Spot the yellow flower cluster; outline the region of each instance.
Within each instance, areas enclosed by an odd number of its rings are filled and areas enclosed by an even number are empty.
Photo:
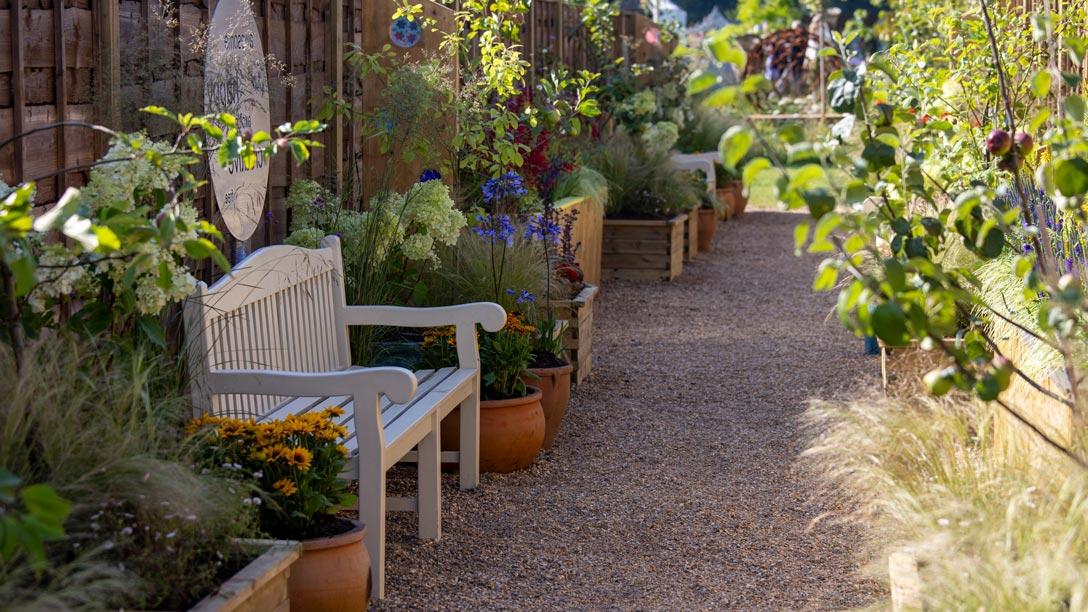
[[[452,326],[432,328],[424,332],[421,347],[424,351],[438,343],[444,342],[451,347],[456,347],[456,328]],[[507,313],[507,318],[503,330],[527,336],[535,334],[537,330],[534,326],[526,322],[524,315],[517,313]]]
[[[312,466],[313,452],[301,445],[304,439],[309,438],[327,442],[345,438],[349,433],[348,429],[336,421],[337,417],[343,416],[344,410],[339,407],[331,407],[325,410],[287,416],[284,420],[259,423],[252,419],[247,420],[209,415],[202,415],[188,424],[187,431],[191,434],[204,429],[211,429],[222,440],[234,443],[240,443],[250,448],[250,459],[266,463],[282,463],[306,473]],[[339,453],[346,456],[346,448],[338,444]]]

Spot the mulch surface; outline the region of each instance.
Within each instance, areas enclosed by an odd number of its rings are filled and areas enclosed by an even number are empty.
[[[844,331],[836,319],[827,319],[834,297],[810,292],[817,257],[794,257],[792,233],[799,216],[787,213],[752,211],[719,227],[714,246],[672,283],[606,282],[596,304],[593,376],[577,389],[556,445],[527,470],[509,475],[485,474],[477,491],[459,492],[455,473],[444,476],[443,538],[438,543],[416,540],[414,514],[390,513],[387,549],[387,597],[379,609],[541,609],[843,609],[871,604],[886,596],[881,586],[859,574],[860,535],[842,523],[814,519],[838,510],[814,495],[815,486],[797,455],[807,442],[797,418],[808,398],[832,396],[875,381],[880,364],[862,354],[862,342]],[[412,471],[399,468],[391,474],[390,493],[412,489]]]

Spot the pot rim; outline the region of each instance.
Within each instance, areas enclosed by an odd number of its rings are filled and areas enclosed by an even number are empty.
[[[527,395],[519,398],[510,398],[494,400],[481,400],[480,405],[481,409],[488,408],[495,408],[514,407],[529,404],[540,401],[543,395],[541,389],[527,384],[526,388],[531,392]]]
[[[345,519],[354,524],[353,528],[343,533],[332,536],[302,540],[303,552],[309,552],[346,546],[363,540],[366,533],[366,526],[358,520],[352,519]]]
[[[560,375],[567,373],[572,372],[574,367],[570,362],[565,365],[561,366],[541,368],[531,367],[527,370],[541,377],[547,376]]]

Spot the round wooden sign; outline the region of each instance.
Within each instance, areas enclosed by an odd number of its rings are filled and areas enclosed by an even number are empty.
[[[205,113],[229,113],[236,118],[238,129],[245,134],[271,130],[268,80],[261,40],[249,0],[221,0],[215,7],[209,30],[205,59],[204,98]],[[221,166],[213,152],[209,159],[210,179],[220,213],[230,234],[240,241],[247,240],[257,228],[266,201],[270,159],[259,153],[253,168],[246,168],[242,160],[236,160],[225,167]]]

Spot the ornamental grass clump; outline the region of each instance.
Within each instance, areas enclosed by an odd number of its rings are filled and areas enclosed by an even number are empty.
[[[919,561],[924,609],[1081,610],[1088,608],[1088,475],[1071,464],[1050,464],[1044,471],[1029,465],[1027,456],[1008,457],[994,441],[993,410],[962,395],[941,398],[871,399],[812,403],[805,416],[816,438],[804,456],[821,473],[824,485],[821,494],[844,499],[867,536],[867,553],[879,557],[898,551],[911,551]]]
[[[350,505],[356,498],[347,492],[347,481],[339,478],[347,463],[349,452],[340,442],[350,433],[340,422],[345,410],[338,407],[331,408],[289,416],[280,421],[263,422],[205,415],[194,420],[186,427],[195,444],[197,461],[208,470],[252,486],[255,494],[250,501],[259,508],[262,530],[276,538],[305,539],[329,534],[330,526],[343,522],[335,517],[335,512]]]
[[[235,539],[256,536],[256,517],[234,484],[193,469],[185,447],[179,443],[182,419],[189,414],[188,396],[180,384],[174,360],[147,349],[133,349],[127,342],[101,336],[85,337],[58,330],[26,345],[24,374],[17,373],[11,349],[0,343],[0,387],[6,390],[0,405],[0,465],[29,486],[45,484],[72,505],[63,525],[64,537],[45,543],[46,565],[36,572],[18,554],[0,563],[0,602],[15,609],[65,609],[83,607],[153,609],[187,609],[252,558]]]

